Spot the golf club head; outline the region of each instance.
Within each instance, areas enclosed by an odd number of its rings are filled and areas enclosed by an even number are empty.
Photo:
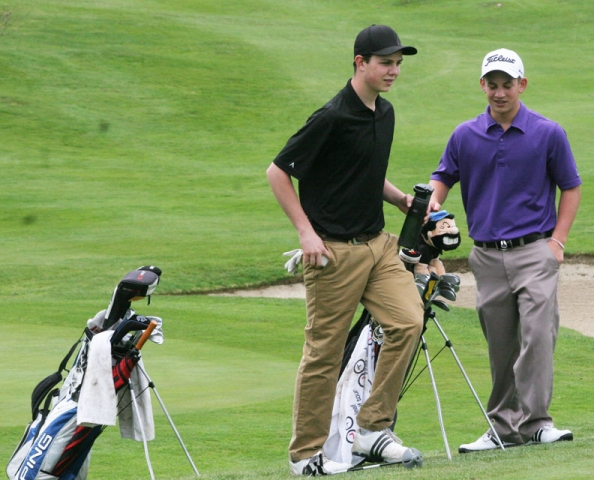
[[[133,315],[129,318],[124,320],[118,325],[113,334],[111,338],[111,344],[114,345],[118,344],[124,337],[128,333],[131,331],[135,331],[144,330],[150,325],[150,320],[146,317],[138,315]]]
[[[430,276],[429,275],[420,273],[421,274],[415,274],[414,279],[420,296],[423,298],[425,293]]]
[[[421,283],[416,283],[416,286],[419,294],[422,298],[426,287],[427,286]]]
[[[460,284],[460,280],[459,276],[454,274],[448,273],[441,275],[440,280],[440,282],[449,284],[456,292],[459,291]]]
[[[433,300],[431,303],[437,307],[447,312],[451,311],[450,310],[449,306],[443,301],[441,300]]]
[[[435,272],[431,272],[427,281],[425,290],[423,294],[423,299],[425,302],[431,301],[433,294],[434,296],[435,289],[439,281],[439,277]]]
[[[447,300],[454,301],[456,300],[456,293],[453,288],[448,285],[444,285],[440,284],[437,291],[439,296],[440,296],[447,299]]]

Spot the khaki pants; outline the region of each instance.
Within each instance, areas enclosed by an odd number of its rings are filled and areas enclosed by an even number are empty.
[[[308,319],[305,331],[305,344],[296,382],[293,419],[293,434],[289,448],[291,461],[297,461],[310,457],[322,449],[329,431],[336,388],[344,349],[350,326],[359,303],[363,304],[383,329],[384,341],[377,364],[371,395],[361,408],[356,420],[361,427],[375,431],[389,427],[393,422],[402,385],[407,368],[417,348],[423,325],[423,306],[411,273],[406,270],[398,255],[397,237],[383,232],[379,237],[363,244],[324,242],[333,257],[324,268],[314,268],[308,265],[303,266]]]

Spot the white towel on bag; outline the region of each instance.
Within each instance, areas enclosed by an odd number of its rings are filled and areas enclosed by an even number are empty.
[[[129,389],[125,387],[116,394],[114,384],[112,368],[113,364],[110,339],[113,334],[113,329],[94,335],[90,343],[86,370],[82,384],[78,405],[77,424],[92,427],[98,425],[114,426],[118,417],[121,437],[139,441],[143,441],[139,421],[139,416],[147,440],[151,440],[155,437],[153,414],[150,393],[146,376],[140,372],[145,369],[141,358],[132,371],[130,379],[133,385],[139,411],[137,416],[132,408],[132,402]]]
[[[90,426],[103,425],[112,426],[116,424],[117,410],[117,399],[114,384],[112,371],[111,338],[114,332],[110,330],[94,335],[89,345],[86,370],[82,384],[78,405],[77,421],[78,425]]]

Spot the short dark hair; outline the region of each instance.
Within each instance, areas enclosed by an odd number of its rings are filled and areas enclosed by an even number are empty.
[[[365,55],[361,55],[365,63],[369,63],[370,59],[372,56],[372,54],[367,54]],[[353,66],[354,72],[356,72],[357,66],[356,67],[356,62],[353,61]]]

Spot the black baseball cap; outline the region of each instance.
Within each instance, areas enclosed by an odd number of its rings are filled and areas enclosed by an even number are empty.
[[[373,24],[363,30],[357,35],[354,46],[354,56],[361,55],[363,56],[372,54],[375,55],[389,55],[396,52],[401,51],[403,55],[414,55],[418,53],[415,47],[402,45],[396,32],[391,27],[383,25],[377,25]]]

